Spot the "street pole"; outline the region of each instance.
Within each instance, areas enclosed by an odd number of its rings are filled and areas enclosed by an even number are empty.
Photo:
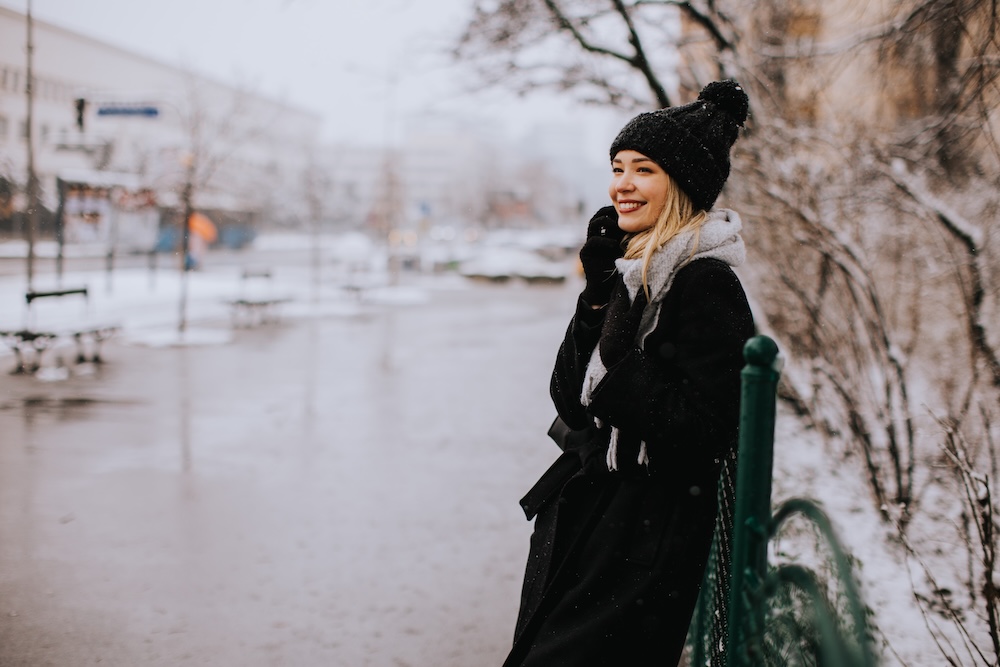
[[[395,286],[399,283],[400,261],[398,245],[401,241],[397,230],[398,222],[397,214],[399,191],[397,182],[398,174],[397,170],[394,132],[396,104],[396,90],[398,79],[395,64],[388,74],[385,111],[385,128],[384,132],[386,145],[385,174],[387,189],[386,215],[387,229],[387,242],[390,276],[390,284]]]
[[[33,289],[35,251],[34,246],[38,204],[38,185],[35,172],[34,157],[33,130],[33,27],[32,19],[31,0],[28,0],[26,19],[27,32],[26,65],[27,76],[25,92],[27,106],[26,129],[27,157],[27,177],[26,190],[27,200],[25,213],[27,218],[24,232],[27,245],[26,270],[27,274],[27,288],[29,292]]]
[[[312,243],[311,251],[312,287],[311,299],[314,305],[318,302],[322,280],[321,276],[322,256],[320,227],[322,214],[322,207],[319,197],[319,186],[316,181],[318,168],[312,156],[310,156],[306,174],[305,183],[307,191],[307,199],[311,221]]]
[[[55,221],[55,232],[57,245],[56,264],[56,284],[61,287],[63,275],[65,239],[65,207],[67,191],[67,183],[57,176],[56,182],[56,186],[58,198],[58,204]]]
[[[180,273],[181,279],[178,333],[182,338],[187,328],[186,314],[187,306],[188,276],[188,263],[187,258],[190,248],[190,220],[193,213],[192,197],[193,183],[195,175],[194,162],[194,155],[188,155],[185,170],[185,180],[182,192],[182,208],[183,212],[182,229],[182,240]]]

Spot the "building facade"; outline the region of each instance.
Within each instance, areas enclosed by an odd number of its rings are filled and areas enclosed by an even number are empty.
[[[262,95],[139,55],[39,20],[32,21],[32,143],[41,203],[49,214],[57,210],[61,199],[57,179],[91,179],[112,187],[120,181],[154,194],[160,208],[177,209],[184,184],[190,181],[194,207],[253,219],[264,225],[299,225],[310,216],[304,189],[314,167],[310,152],[318,143],[322,120],[319,115]],[[27,16],[0,6],[0,220],[24,209],[28,169]]]

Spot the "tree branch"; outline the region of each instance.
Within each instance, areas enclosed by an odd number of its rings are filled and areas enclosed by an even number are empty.
[[[600,54],[624,61],[630,65],[634,65],[633,58],[624,54],[592,43],[580,32],[572,21],[562,11],[560,7],[556,4],[555,0],[542,0],[559,26],[559,29],[570,33],[579,46],[588,52]]]
[[[973,344],[978,354],[985,360],[991,375],[991,382],[994,387],[1000,389],[1000,356],[989,342],[986,335],[986,327],[982,320],[982,306],[986,291],[983,281],[980,251],[982,244],[983,232],[979,228],[965,220],[946,205],[936,199],[922,188],[913,183],[901,162],[897,162],[892,169],[883,170],[899,190],[927,209],[948,233],[965,248],[968,260],[967,265],[972,283],[969,295],[967,327]]]
[[[635,52],[631,64],[642,74],[654,95],[660,108],[672,107],[670,99],[659,79],[653,71],[644,50],[643,45],[628,10],[622,0],[612,0],[615,9],[621,16],[629,32],[629,41]]]
[[[700,12],[689,2],[677,2],[677,6],[709,34],[719,51],[734,51],[735,47],[734,43],[726,38],[713,20],[707,15]]]

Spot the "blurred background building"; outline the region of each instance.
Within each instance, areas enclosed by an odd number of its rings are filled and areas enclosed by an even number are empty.
[[[125,198],[124,185],[130,193],[147,192],[145,203],[155,201],[158,211],[169,212],[179,207],[177,196],[192,160],[197,163],[193,204],[234,228],[256,224],[261,217],[281,226],[307,216],[304,198],[283,196],[299,189],[309,167],[309,148],[315,146],[321,124],[320,116],[232,84],[215,81],[35,19],[32,30],[34,168],[39,182],[40,234],[51,233],[60,202],[59,177],[84,198],[127,206],[126,201],[108,201],[109,197]],[[23,221],[15,212],[23,211],[27,177],[27,16],[0,6],[0,128],[0,190],[8,194],[9,203],[0,214],[0,231],[15,233]]]
[[[432,112],[399,120],[399,133],[390,103],[374,112],[386,116],[385,136],[323,144],[321,115],[255,91],[253,86],[215,80],[189,69],[170,65],[41,20],[32,20],[32,140],[39,201],[36,226],[40,239],[55,235],[57,218],[65,223],[64,242],[109,242],[109,234],[131,251],[153,243],[164,250],[176,247],[185,186],[189,184],[192,206],[208,215],[220,227],[219,244],[241,246],[260,230],[361,230],[378,239],[405,240],[433,234],[449,238],[501,228],[576,225],[585,211],[604,201],[604,176],[579,157],[583,127],[564,122],[532,131],[523,141],[511,141],[494,121]],[[27,15],[0,6],[0,228],[0,234],[19,239],[24,234],[28,192]],[[127,227],[120,223],[128,214],[135,218]],[[145,232],[134,232],[143,216]],[[113,230],[107,220],[119,220]]]

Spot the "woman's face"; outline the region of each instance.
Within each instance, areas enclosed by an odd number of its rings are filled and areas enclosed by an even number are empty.
[[[613,174],[609,190],[609,194],[616,207],[619,217],[619,228],[628,233],[637,233],[651,228],[655,223],[665,203],[669,182],[666,172],[653,160],[634,150],[624,150],[617,153],[612,160],[612,170]]]

